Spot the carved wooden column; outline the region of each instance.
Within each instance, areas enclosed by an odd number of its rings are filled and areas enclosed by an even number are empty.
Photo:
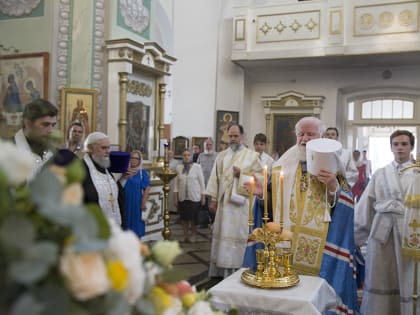
[[[127,120],[127,94],[128,72],[119,72],[119,85],[120,89],[119,100],[119,121],[118,125],[119,131],[119,135],[118,139],[119,139],[120,150],[125,151],[126,147]]]

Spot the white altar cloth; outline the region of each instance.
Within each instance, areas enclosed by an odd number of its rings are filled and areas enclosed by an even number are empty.
[[[307,276],[299,275],[300,281],[297,285],[289,288],[275,289],[263,289],[250,286],[242,282],[241,275],[245,269],[241,269],[236,272],[209,290],[214,306],[221,311],[226,311],[233,307],[237,308],[240,315],[274,314],[277,315],[317,315],[322,314],[338,305],[340,301],[333,288],[323,279],[319,277]]]

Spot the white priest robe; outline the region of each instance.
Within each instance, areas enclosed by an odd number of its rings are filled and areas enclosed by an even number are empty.
[[[356,206],[355,215],[355,237],[356,245],[363,246],[367,239],[366,262],[366,271],[361,311],[365,315],[375,314],[392,315],[413,314],[413,306],[412,302],[414,271],[414,262],[401,255],[401,237],[405,211],[404,204],[405,195],[412,179],[412,170],[408,170],[401,174],[398,174],[396,161],[376,171],[365,190]],[[420,313],[420,302],[417,306],[417,313]],[[418,289],[416,294],[420,294]]]
[[[212,170],[207,187],[206,194],[217,200],[218,206],[213,226],[212,241],[210,263],[210,276],[226,276],[233,271],[241,267],[249,233],[248,226],[248,198],[243,198],[243,204],[233,203],[231,199],[234,180],[232,167],[235,166],[241,169],[241,176],[259,173],[261,176],[262,168],[258,153],[242,146],[239,150],[235,151],[229,148],[219,153]]]

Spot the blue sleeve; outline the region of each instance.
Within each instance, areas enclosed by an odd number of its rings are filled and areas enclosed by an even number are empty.
[[[143,169],[142,172],[142,178],[143,184],[143,188],[145,188],[149,186],[150,186],[150,177],[147,171]]]

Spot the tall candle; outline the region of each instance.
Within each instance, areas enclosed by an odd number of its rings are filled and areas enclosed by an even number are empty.
[[[267,191],[267,165],[264,166],[264,170],[263,174],[264,176],[263,185],[263,189],[264,207],[264,219],[268,220],[268,211],[267,204],[268,200]]]
[[[252,226],[253,224],[253,215],[252,211],[253,205],[253,195],[255,182],[254,184],[254,179],[252,176],[250,179],[249,202],[249,226]]]
[[[272,202],[273,222],[276,222],[276,209],[278,205],[279,196],[275,195],[278,193],[279,175],[278,177],[279,172],[272,172],[272,182],[271,180],[272,188]]]
[[[284,178],[283,169],[280,173],[280,224],[283,225],[284,223]]]

